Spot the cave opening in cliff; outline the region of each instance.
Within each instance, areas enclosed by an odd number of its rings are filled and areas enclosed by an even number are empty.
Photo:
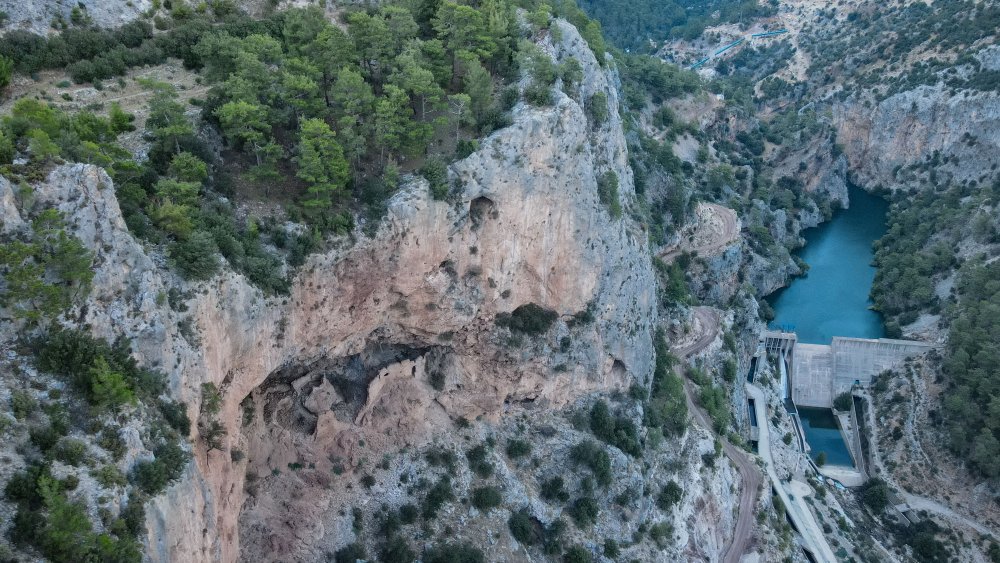
[[[499,215],[495,202],[489,198],[483,196],[479,196],[470,202],[469,214],[472,222],[472,228],[477,231],[484,223],[487,218],[497,219]]]
[[[258,405],[265,419],[273,420],[283,427],[304,434],[315,433],[317,418],[324,412],[332,410],[338,420],[347,423],[353,422],[368,400],[369,386],[382,370],[392,365],[424,358],[428,384],[438,388],[444,364],[450,352],[448,348],[440,346],[418,346],[380,341],[368,344],[362,352],[338,357],[323,358],[311,362],[287,365],[271,373],[265,381],[252,392],[249,402]],[[321,388],[329,390],[319,397]],[[416,376],[416,366],[411,370]]]

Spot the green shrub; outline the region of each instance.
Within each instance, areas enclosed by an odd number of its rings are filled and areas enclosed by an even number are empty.
[[[526,441],[517,439],[512,439],[508,441],[506,452],[509,458],[515,459],[529,455],[532,450],[531,444]]]
[[[10,398],[10,405],[12,414],[19,420],[23,420],[29,417],[37,409],[38,403],[29,391],[22,389],[16,389],[12,391]]]
[[[496,324],[508,328],[512,331],[532,335],[542,334],[548,330],[558,317],[556,312],[541,307],[533,303],[529,303],[516,308],[512,313],[501,313],[496,316]]]
[[[541,525],[525,508],[512,514],[508,520],[508,527],[513,538],[523,545],[535,545],[541,541]]]
[[[423,516],[428,519],[434,519],[437,515],[438,511],[447,503],[454,499],[451,480],[448,476],[442,476],[428,492],[424,499],[423,508]]]
[[[727,358],[724,363],[723,368],[723,376],[726,381],[731,383],[736,380],[737,370],[737,366],[735,361],[731,358]]]
[[[575,545],[567,549],[562,558],[564,563],[591,563],[593,559],[591,553],[585,548],[579,545]]]
[[[564,479],[560,476],[555,476],[545,481],[541,486],[540,491],[542,498],[551,501],[567,502],[569,498],[569,494],[564,487]]]
[[[435,547],[426,551],[421,559],[425,563],[485,563],[486,559],[483,553],[479,548],[467,543],[447,543],[443,545]]]
[[[171,483],[182,475],[188,460],[188,455],[176,442],[165,442],[154,449],[154,460],[141,462],[134,467],[132,478],[138,487],[144,492],[151,496],[157,495]]]
[[[544,554],[555,557],[563,552],[563,544],[562,537],[566,531],[567,523],[559,517],[548,526],[544,530],[544,537],[542,550]]]
[[[400,521],[406,525],[414,523],[417,519],[420,513],[418,508],[412,504],[408,503],[401,506],[399,510]]]
[[[470,469],[480,477],[487,478],[493,474],[494,468],[492,464],[486,460],[487,454],[487,450],[485,446],[481,444],[472,448],[466,452],[466,456],[469,462]]]
[[[713,426],[716,432],[723,433],[729,425],[731,418],[728,399],[724,388],[713,385],[710,386],[706,385],[701,388],[698,398],[700,403],[713,421]]]
[[[112,369],[107,360],[102,356],[98,356],[90,368],[88,375],[90,383],[90,399],[93,404],[102,409],[115,409],[123,405],[135,403],[135,397],[123,374]]]
[[[383,544],[380,553],[380,557],[379,561],[387,563],[413,563],[417,555],[410,547],[406,540],[401,537],[396,535]]]
[[[853,398],[851,392],[843,392],[836,396],[834,400],[833,405],[836,410],[845,412],[850,411],[853,407]]]
[[[649,527],[649,536],[657,545],[660,549],[664,549],[667,545],[671,535],[673,534],[673,528],[671,524],[667,522],[660,522]]]
[[[861,499],[874,513],[881,514],[889,504],[889,487],[881,478],[875,478],[869,480],[861,489]]]
[[[583,465],[589,468],[600,485],[605,486],[611,484],[612,480],[610,455],[598,444],[590,440],[585,440],[575,445],[571,450],[570,458],[573,462],[579,465]]]
[[[113,460],[117,461],[121,459],[127,450],[127,446],[116,429],[107,425],[100,433],[98,440],[98,445],[110,454]]]
[[[127,485],[127,478],[114,464],[107,464],[96,470],[91,470],[91,475],[102,487],[106,488],[123,487]]]
[[[609,109],[607,95],[603,92],[595,92],[586,103],[586,108],[587,114],[594,126],[598,127],[606,122],[609,116]]]
[[[219,414],[222,404],[222,399],[220,391],[213,382],[202,383],[201,389],[202,401],[202,412],[211,415]]]
[[[340,549],[335,552],[335,563],[354,563],[358,560],[367,560],[367,555],[363,546],[358,543],[352,543]]]
[[[185,278],[196,281],[207,280],[214,276],[219,269],[219,262],[216,256],[218,249],[214,240],[210,234],[200,231],[192,233],[186,240],[177,241],[169,247],[169,256]]]
[[[185,404],[179,402],[160,400],[157,404],[160,411],[169,426],[175,430],[183,437],[187,437],[190,433],[191,422],[187,414],[187,409]]]
[[[570,515],[579,528],[588,528],[596,522],[599,512],[599,506],[595,499],[588,497],[581,497],[575,501],[569,509]]]
[[[532,105],[542,107],[551,106],[553,102],[553,95],[551,86],[533,83],[526,87],[524,93],[525,100]]]
[[[69,500],[65,492],[77,486],[68,479],[61,481],[52,478],[47,469],[41,466],[33,466],[9,480],[7,490],[8,500],[14,500],[18,506],[9,535],[14,544],[24,547],[32,546],[46,558],[53,561],[96,561],[141,562],[141,550],[134,538],[95,533],[84,503]]]
[[[78,466],[84,461],[87,456],[87,444],[77,439],[67,438],[62,438],[53,449],[52,454],[55,459],[72,466]]]
[[[38,368],[65,378],[95,406],[111,404],[118,400],[128,398],[129,393],[145,398],[156,397],[165,391],[165,379],[162,374],[149,370],[140,369],[131,355],[127,342],[119,340],[113,346],[82,331],[55,328],[33,342]],[[128,389],[128,393],[120,386],[123,382]]]
[[[437,467],[444,467],[450,475],[455,473],[457,462],[457,457],[453,451],[440,447],[434,447],[425,452],[425,458],[430,465]]]
[[[63,434],[61,433],[51,425],[34,427],[29,430],[29,435],[31,442],[37,446],[42,453],[47,453],[56,445]]]
[[[115,532],[118,536],[126,535],[135,539],[145,532],[145,513],[144,504],[147,499],[139,491],[135,491],[130,494],[130,498],[128,503],[122,510],[119,515],[118,525]]]
[[[435,369],[430,372],[428,377],[431,387],[435,390],[440,392],[444,390],[446,380],[444,372],[438,369]]]
[[[482,512],[487,512],[494,508],[499,507],[503,502],[503,496],[497,488],[489,486],[476,488],[472,491],[471,502],[473,506]]]
[[[657,505],[661,510],[665,511],[669,510],[680,501],[683,495],[683,490],[674,480],[670,480],[661,490],[657,497],[656,501]]]
[[[447,196],[449,188],[447,171],[447,167],[443,159],[436,158],[429,158],[421,168],[420,173],[424,178],[428,180],[432,197],[436,200],[444,200]]]
[[[606,402],[599,400],[593,406],[590,413],[590,427],[595,436],[607,443],[618,448],[624,452],[635,457],[641,456],[642,450],[637,429],[632,420],[623,416],[612,417]]]
[[[606,171],[597,179],[597,189],[599,201],[607,208],[610,215],[613,219],[619,219],[622,215],[622,210],[619,195],[619,180],[617,174],[612,171]]]
[[[32,231],[27,241],[0,239],[0,274],[6,282],[0,290],[0,305],[7,306],[13,318],[24,319],[34,325],[45,324],[88,295],[93,276],[92,255],[79,239],[65,232],[63,218],[56,209],[46,209],[32,221]],[[48,158],[58,154],[58,147],[49,140],[46,133],[39,129],[31,129],[34,136],[29,144],[33,157],[39,157],[44,153]],[[56,116],[37,117],[53,123],[56,130],[60,130]],[[23,109],[23,100],[15,104],[14,113],[17,117],[19,107]],[[38,108],[34,112],[45,115],[45,110]]]

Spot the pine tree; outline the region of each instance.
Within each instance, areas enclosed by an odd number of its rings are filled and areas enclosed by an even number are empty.
[[[265,132],[269,130],[266,118],[266,108],[259,105],[240,100],[226,103],[217,110],[216,114],[220,121],[225,136],[232,142],[240,143],[252,150],[259,165],[263,164],[262,151],[266,143]]]
[[[399,152],[407,139],[407,135],[411,133],[412,123],[410,118],[412,111],[409,106],[409,98],[403,90],[396,86],[390,84],[385,87],[383,97],[378,100],[375,107],[373,140],[379,152],[380,162],[383,166],[388,158]]]
[[[300,137],[296,161],[298,165],[298,177],[310,183],[303,205],[309,212],[318,213],[330,208],[333,197],[339,194],[345,187],[350,176],[348,166],[341,147],[336,140],[336,133],[321,119],[304,119],[301,124]]]

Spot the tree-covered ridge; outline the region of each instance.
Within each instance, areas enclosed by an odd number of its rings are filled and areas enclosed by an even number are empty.
[[[955,0],[947,2],[895,2],[882,4],[871,10],[853,10],[832,6],[819,12],[820,24],[803,26],[798,43],[808,56],[810,63],[807,73],[811,83],[821,86],[833,83],[835,77],[853,76],[857,79],[845,85],[842,97],[861,89],[871,88],[880,99],[922,84],[935,84],[945,79],[951,87],[984,89],[991,75],[973,55],[982,48],[995,43],[1000,25],[1000,4],[994,1]],[[971,65],[966,79],[960,78],[952,68]]]
[[[504,124],[503,112],[512,105],[510,95],[503,100],[493,94],[516,80],[516,40],[520,33],[510,4],[491,0],[478,8],[449,1],[416,13],[392,4],[371,12],[357,11],[346,15],[346,32],[326,21],[318,8],[295,9],[284,12],[280,34],[252,34],[238,38],[224,30],[204,36],[194,48],[208,81],[214,85],[202,111],[206,119],[220,127],[231,147],[250,157],[250,171],[257,180],[282,183],[282,163],[293,163],[296,177],[306,183],[301,209],[314,224],[350,192],[363,201],[377,201],[393,188],[375,178],[395,178],[403,161],[419,162],[433,152],[451,154],[455,149],[466,154],[475,146],[469,139]]]
[[[721,2],[708,0],[580,0],[581,7],[594,18],[601,22],[605,35],[616,45],[624,49],[645,51],[650,48],[650,41],[659,42],[669,39],[693,40],[699,37],[707,27],[733,22],[745,22],[772,14],[774,9],[755,0],[725,0]]]
[[[1000,263],[994,260],[989,263],[978,262],[967,264],[962,270],[958,287],[959,301],[949,315],[950,325],[946,360],[943,369],[952,390],[944,396],[943,409],[953,449],[971,462],[974,467],[991,478],[1000,475],[1000,466],[996,463],[1000,452]]]
[[[188,279],[207,279],[219,269],[218,253],[267,292],[284,292],[289,283],[279,258],[262,248],[269,243],[293,268],[322,243],[324,233],[350,231],[359,213],[373,227],[404,172],[419,171],[431,180],[433,197],[445,198],[449,190],[445,162],[473,152],[477,138],[509,123],[507,113],[521,97],[517,84],[522,69],[533,79],[523,95],[529,103],[546,105],[558,77],[569,90],[582,78],[577,60],[556,65],[528,39],[548,30],[553,11],[545,4],[489,0],[479,3],[424,0],[347,11],[336,25],[318,8],[293,8],[256,21],[232,9],[228,2],[212,2],[206,10],[170,12],[170,18],[155,17],[158,34],[144,21],[109,31],[84,26],[44,39],[16,32],[7,34],[0,50],[22,72],[65,66],[75,80],[95,82],[123,73],[129,67],[177,57],[211,86],[206,99],[190,101],[201,107],[201,120],[220,131],[229,150],[219,158],[206,142],[202,127],[168,84],[146,81],[152,93],[144,135],[151,145],[145,160],[137,161],[113,142],[118,133],[132,129],[132,118],[113,105],[106,118],[87,112],[70,116],[38,100],[20,100],[0,126],[0,168],[17,180],[38,180],[51,165],[65,160],[94,163],[106,168],[115,180],[117,195],[130,230],[139,237],[165,246],[172,261]],[[291,220],[309,225],[310,230],[290,232],[269,220],[234,221],[232,204],[218,196],[238,197],[245,191],[282,204]],[[599,28],[570,3],[560,13],[582,26],[584,36],[598,54],[605,51]],[[529,9],[524,26],[515,9]],[[15,157],[27,158],[27,164],[13,164]]]
[[[889,229],[884,238],[877,242],[875,259],[878,269],[872,291],[875,307],[886,315],[889,336],[898,336],[903,327],[917,320],[921,313],[940,314],[948,329],[948,339],[941,365],[948,391],[944,395],[941,413],[933,419],[948,431],[950,448],[983,474],[992,477],[997,475],[996,457],[1000,452],[1000,375],[997,351],[1000,344],[1000,269],[996,260],[997,246],[1000,242],[1000,228],[996,216],[997,203],[1000,199],[1000,181],[943,186],[940,190],[929,189],[910,195],[899,192],[888,217]],[[949,277],[956,279],[952,291],[944,296],[937,287]],[[959,250],[961,246],[975,250],[966,259]],[[927,164],[933,172],[933,158]]]

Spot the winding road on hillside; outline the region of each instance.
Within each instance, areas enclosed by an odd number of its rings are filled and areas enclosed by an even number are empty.
[[[666,262],[670,262],[684,252],[696,253],[701,256],[711,255],[728,246],[740,238],[740,231],[739,222],[735,211],[726,207],[712,203],[701,203],[697,209],[698,222],[693,231],[678,244],[661,250],[657,255]]]
[[[897,493],[900,498],[913,510],[922,510],[935,514],[944,519],[970,528],[982,535],[988,537],[1000,537],[1000,535],[981,523],[954,511],[950,508],[935,500],[910,493],[897,482],[883,464],[877,443],[877,439],[873,430],[872,441],[876,446],[869,449],[873,465],[877,470],[877,475],[887,482]],[[870,407],[866,409],[866,422],[870,430],[878,428],[874,408],[874,402],[872,396],[867,392],[862,394]]]
[[[763,478],[758,468],[745,452],[730,443],[724,436],[719,436],[724,452],[736,467],[741,477],[742,484],[739,502],[739,511],[732,539],[724,553],[723,562],[728,563],[737,563],[750,546],[754,517],[754,508]],[[696,307],[693,311],[696,327],[699,332],[695,339],[674,348],[674,353],[684,360],[706,348],[718,337],[720,324],[717,312],[710,307]],[[682,376],[688,408],[700,425],[714,433],[712,424],[705,412],[694,403],[690,381]]]

